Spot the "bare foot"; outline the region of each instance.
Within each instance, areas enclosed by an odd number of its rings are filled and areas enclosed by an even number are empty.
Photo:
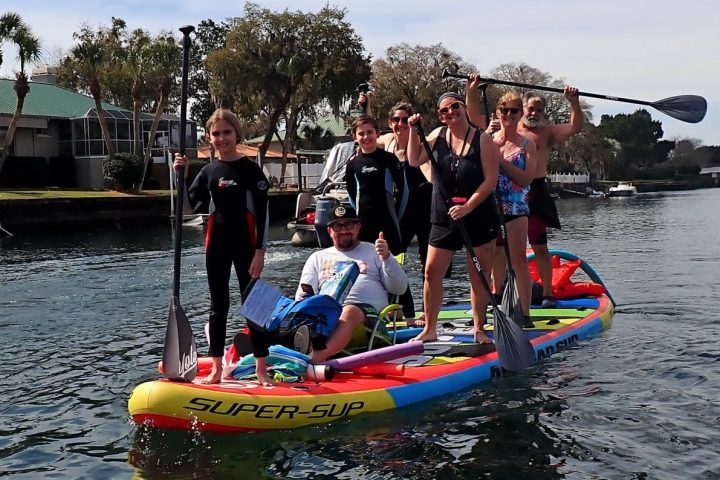
[[[217,384],[221,382],[222,370],[219,370],[213,367],[210,374],[199,382],[202,384]]]
[[[430,342],[437,341],[437,330],[429,331],[426,327],[422,332],[411,340],[409,341],[415,341]]]
[[[476,343],[481,344],[491,344],[493,343],[491,339],[482,331],[476,331],[475,334],[475,339]]]
[[[264,386],[270,386],[275,385],[275,384],[274,380],[270,377],[265,369],[261,369],[256,371],[256,375],[259,383]]]
[[[412,319],[412,318],[407,319],[407,326],[410,327],[424,327],[426,323],[425,320],[424,314],[421,314],[420,317]]]

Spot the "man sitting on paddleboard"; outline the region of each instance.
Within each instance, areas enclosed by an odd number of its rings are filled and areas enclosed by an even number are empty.
[[[360,224],[355,210],[351,207],[337,206],[330,211],[327,229],[334,246],[313,253],[305,263],[295,298],[300,300],[308,294],[308,285],[314,293],[320,291],[325,283],[334,280],[335,264],[342,262],[356,262],[361,272],[345,298],[337,327],[328,340],[325,349],[312,351],[311,357],[313,362],[322,362],[344,349],[352,340],[354,331],[366,325],[371,329],[377,320],[378,312],[388,305],[388,294],[398,295],[403,293],[409,284],[406,273],[391,254],[382,231],[374,244],[359,241]]]

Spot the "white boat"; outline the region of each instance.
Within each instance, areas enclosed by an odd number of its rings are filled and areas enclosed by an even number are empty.
[[[324,170],[320,179],[320,185],[312,192],[302,192],[298,194],[294,218],[287,224],[287,228],[293,232],[291,243],[293,247],[331,247],[332,242],[324,227],[327,220],[327,213],[330,207],[339,204],[349,204],[348,194],[343,181],[345,170],[345,166],[356,150],[356,144],[352,142],[345,142],[336,145],[329,151]],[[316,230],[316,225],[321,227]]]
[[[331,246],[332,242],[328,234],[323,230],[317,230],[315,225],[324,226],[326,219],[326,215],[330,207],[339,204],[349,204],[347,191],[343,182],[331,182],[326,185],[320,193],[304,192],[297,195],[295,217],[287,224],[287,228],[294,232],[290,243],[295,247],[326,247]]]
[[[637,190],[635,186],[631,183],[627,182],[619,182],[618,185],[609,188],[607,192],[606,196],[611,197],[626,197],[633,196],[637,194]]]

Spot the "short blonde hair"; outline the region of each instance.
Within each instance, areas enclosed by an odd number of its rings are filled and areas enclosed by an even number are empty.
[[[523,103],[519,93],[511,89],[501,96],[497,104],[497,109],[502,105],[513,102],[517,102],[518,106],[521,108],[523,107]]]
[[[239,143],[243,137],[241,124],[238,118],[230,109],[220,108],[213,112],[213,113],[208,119],[205,127],[207,136],[209,135],[213,125],[219,121],[225,121],[231,125],[235,131],[236,135],[236,142]]]

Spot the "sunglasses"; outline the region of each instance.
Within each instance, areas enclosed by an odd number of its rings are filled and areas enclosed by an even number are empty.
[[[509,113],[514,115],[519,113],[521,110],[520,108],[514,107],[507,108],[503,107],[504,108],[498,108],[501,114],[506,115]]]
[[[407,124],[409,119],[409,117],[392,116],[390,120],[394,123],[402,123]]]
[[[458,110],[462,104],[461,102],[457,101],[449,105],[449,107],[444,107],[439,109],[438,112],[440,115],[444,115],[448,113],[450,109],[454,110]]]
[[[329,227],[335,232],[340,232],[344,230],[346,231],[350,231],[359,223],[357,222],[344,222],[340,223],[334,223]]]

